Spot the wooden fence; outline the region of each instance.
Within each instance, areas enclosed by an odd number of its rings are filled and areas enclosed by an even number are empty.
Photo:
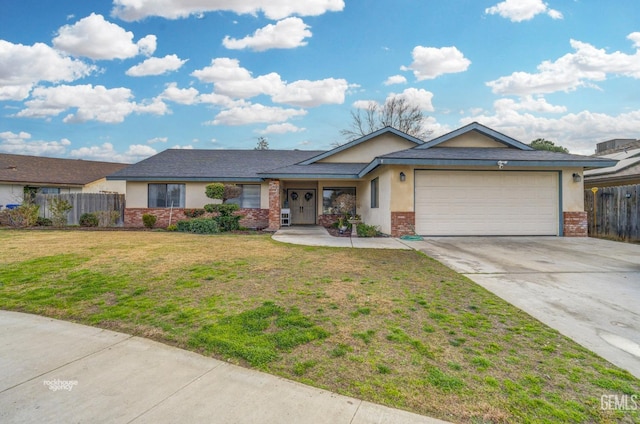
[[[78,225],[80,217],[84,213],[117,211],[119,214],[115,224],[117,226],[122,226],[124,222],[125,194],[89,193],[76,193],[74,194],[38,194],[36,197],[36,204],[40,206],[39,211],[39,215],[44,218],[51,218],[51,214],[48,207],[48,204],[52,198],[59,198],[63,200],[67,200],[73,207],[68,216],[67,225]]]
[[[589,236],[610,238],[628,241],[640,241],[640,185],[619,186],[598,188],[595,195],[591,189],[585,190],[585,209],[588,214]]]

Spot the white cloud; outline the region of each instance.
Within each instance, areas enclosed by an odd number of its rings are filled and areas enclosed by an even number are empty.
[[[241,39],[236,39],[226,36],[223,41],[223,45],[229,49],[244,49],[248,48],[255,51],[263,51],[276,48],[285,49],[289,49],[307,45],[305,39],[312,36],[309,26],[304,23],[302,19],[295,17],[290,17],[277,22],[275,25],[270,24],[260,29],[256,30],[252,36],[247,36]]]
[[[440,48],[417,46],[412,50],[413,63],[407,67],[402,65],[401,70],[406,71],[412,71],[419,82],[426,79],[433,79],[445,74],[462,72],[467,70],[471,63],[455,46]]]
[[[177,55],[174,54],[168,55],[163,58],[152,57],[147,59],[141,63],[130,68],[126,71],[126,75],[138,77],[142,76],[159,75],[178,70],[188,60],[181,60]]]
[[[156,39],[155,35],[149,35],[140,40],[137,45],[133,40],[134,34],[113,23],[106,21],[102,15],[92,13],[91,15],[80,20],[72,25],[65,25],[58,30],[58,34],[52,41],[55,48],[76,56],[82,56],[97,60],[124,59],[134,57],[141,53],[148,55],[152,54],[156,48]]]
[[[379,104],[378,102],[371,100],[356,100],[352,105],[354,108],[359,109],[364,109],[364,110],[368,109],[373,106],[378,106]]]
[[[534,97],[530,95],[522,97],[519,102],[512,99],[505,98],[499,99],[494,102],[494,107],[496,111],[509,110],[520,110],[544,113],[565,113],[568,109],[563,106],[559,106],[551,105],[543,96]]]
[[[307,129],[298,127],[290,123],[284,123],[280,124],[275,124],[269,125],[263,130],[257,132],[260,134],[266,135],[269,134],[276,134],[295,133],[304,131]]]
[[[147,144],[165,143],[168,141],[168,137],[157,137],[147,140]]]
[[[601,113],[594,113],[586,110],[578,113],[572,113],[553,118],[541,117],[528,113],[521,113],[515,110],[502,109],[496,110],[494,115],[485,114],[462,118],[461,125],[476,121],[509,135],[523,142],[528,143],[537,138],[544,138],[552,141],[569,149],[572,153],[590,155],[594,153],[596,144],[607,139],[620,138],[636,138],[640,127],[640,109],[614,116]]]
[[[15,133],[9,131],[0,133],[0,151],[7,153],[40,156],[59,156],[65,154],[66,148],[72,144],[68,139],[64,138],[58,141],[53,141],[31,140],[31,134],[26,132]]]
[[[344,103],[345,97],[345,93],[348,87],[348,82],[343,79],[328,78],[328,79],[313,81],[305,80],[301,80],[282,86],[281,89],[272,96],[272,102],[281,103],[304,107],[313,107],[325,104],[340,104]]]
[[[407,103],[418,106],[421,110],[426,111],[434,111],[434,108],[432,104],[433,93],[430,92],[423,89],[407,88],[403,92],[398,94],[392,93],[389,95],[387,99],[396,96],[400,98],[405,99]]]
[[[259,123],[282,123],[293,117],[307,115],[307,111],[299,109],[286,109],[278,107],[269,107],[258,104],[251,104],[253,105],[242,107],[234,107],[230,109],[221,111],[209,124],[218,125],[230,125],[234,126],[241,125]]]
[[[37,43],[32,46],[11,43],[0,39],[0,100],[22,100],[28,97],[30,91],[39,81],[54,82],[70,82],[89,75],[98,68],[65,56],[43,43]]]
[[[608,74],[620,75],[640,79],[640,33],[634,33],[626,37],[635,42],[636,52],[632,56],[618,51],[609,54],[603,49],[597,49],[589,44],[574,40],[569,41],[575,52],[566,54],[553,62],[545,61],[538,65],[538,73],[515,72],[508,76],[504,76],[486,83],[497,94],[506,94],[521,95],[551,93],[559,91],[571,91],[581,86],[588,86],[592,81],[604,81]]]
[[[180,104],[191,105],[197,103],[199,94],[198,90],[192,87],[185,89],[181,89],[177,87],[177,83],[173,82],[168,84],[163,92],[160,97]]]
[[[318,16],[330,11],[342,11],[345,5],[343,0],[308,0],[302,1],[280,0],[193,0],[187,2],[183,0],[114,0],[112,14],[117,17],[126,21],[132,21],[141,20],[150,16],[157,16],[172,19],[183,18],[192,15],[198,16],[205,12],[222,11],[230,11],[240,14],[248,14],[255,15],[262,10],[268,19],[279,20],[293,15],[306,16]]]
[[[133,97],[131,90],[124,88],[107,89],[103,86],[81,85],[73,86],[61,85],[53,87],[38,87],[33,90],[32,100],[25,102],[26,107],[15,115],[21,117],[44,118],[58,115],[70,109],[74,109],[76,113],[70,113],[62,120],[66,123],[75,122],[83,122],[91,120],[109,123],[120,123],[132,112],[161,114],[166,113],[166,107],[158,99],[149,104],[137,104],[131,101]]]
[[[214,93],[234,99],[248,99],[260,95],[270,96],[273,102],[290,104],[295,106],[312,107],[324,104],[340,104],[344,102],[345,94],[349,87],[347,80],[330,78],[316,81],[302,80],[287,83],[281,79],[280,75],[276,73],[271,73],[254,78],[249,70],[240,66],[238,59],[222,58],[212,59],[211,65],[202,69],[194,71],[191,75],[202,81],[214,84]]]
[[[541,0],[506,0],[486,9],[484,13],[493,15],[498,14],[504,18],[511,20],[513,22],[519,22],[533,19],[537,14],[546,13],[553,19],[562,19],[563,17],[562,13],[556,10],[548,8],[548,5]]]
[[[91,160],[127,163],[134,163],[147,158],[158,153],[156,150],[149,146],[137,144],[131,145],[128,148],[126,152],[122,153],[117,152],[112,144],[107,142],[99,146],[82,147],[82,148],[72,150],[69,155],[72,157],[81,158]]]
[[[384,83],[384,85],[388,86],[389,85],[402,84],[406,84],[407,82],[407,78],[401,75],[395,75],[387,78],[387,79]]]

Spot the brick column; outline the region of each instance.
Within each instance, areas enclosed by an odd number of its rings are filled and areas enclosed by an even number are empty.
[[[587,212],[581,211],[583,212],[563,212],[563,233],[565,237],[588,237],[588,223]]]
[[[269,213],[268,222],[269,226],[264,231],[272,231],[274,232],[280,229],[281,207],[280,194],[280,180],[269,180]]]
[[[404,235],[414,235],[415,223],[415,212],[391,212],[391,237],[400,237]]]

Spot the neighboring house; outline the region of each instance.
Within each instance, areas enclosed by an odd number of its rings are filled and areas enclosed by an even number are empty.
[[[158,215],[158,225],[167,225],[170,216],[173,221],[185,218],[183,208],[200,208],[213,201],[205,196],[205,186],[212,182],[227,182],[243,185],[243,196],[237,200],[245,216],[241,225],[276,230],[280,227],[281,208],[290,209],[292,225],[320,224],[329,225],[337,219],[332,202],[341,192],[355,194],[357,201],[357,212],[365,223],[378,226],[382,232],[396,237],[407,234],[434,235],[548,235],[587,236],[587,217],[584,209],[582,173],[585,168],[614,166],[615,160],[535,150],[529,146],[480,124],[473,123],[427,142],[420,140],[389,127],[377,131],[329,151],[267,150],[167,150],[109,176],[108,180],[126,180],[127,208],[125,212],[125,226],[142,226],[142,213]]]
[[[126,185],[119,181],[107,181],[105,177],[126,167],[128,164],[31,156],[0,153],[0,209],[5,208],[9,205],[14,205],[22,203],[25,193],[35,194],[84,193],[115,192],[124,194]]]
[[[614,139],[597,144],[596,153],[597,156],[618,161],[616,164],[608,167],[586,170],[584,176],[584,182],[585,188],[629,185],[640,184],[640,140],[628,139]]]

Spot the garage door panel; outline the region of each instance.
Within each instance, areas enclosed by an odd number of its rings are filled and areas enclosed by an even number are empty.
[[[467,171],[416,171],[415,205],[416,217],[416,233],[424,235],[557,235],[558,227],[558,207],[559,201],[558,176],[557,172]]]

